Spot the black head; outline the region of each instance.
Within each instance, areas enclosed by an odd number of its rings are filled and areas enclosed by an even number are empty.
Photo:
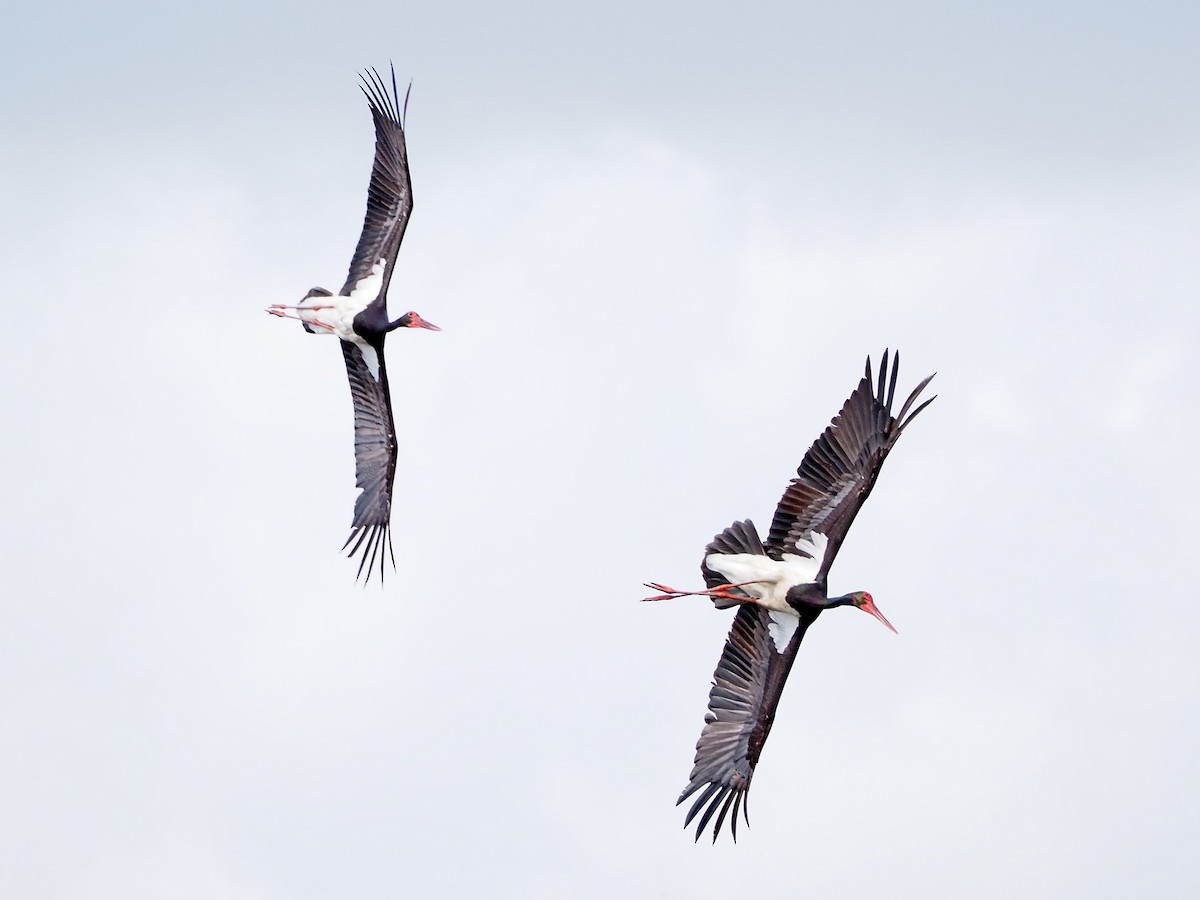
[[[858,591],[838,598],[829,605],[852,605],[875,617],[894,633],[898,633],[896,630],[877,608],[870,593],[862,591]]]
[[[388,324],[387,331],[391,331],[400,328],[418,328],[436,331],[441,331],[439,327],[422,319],[420,315],[414,311],[409,311],[398,319]]]

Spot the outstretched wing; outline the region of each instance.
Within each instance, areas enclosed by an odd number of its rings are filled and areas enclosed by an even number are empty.
[[[907,425],[935,398],[929,398],[913,409],[914,402],[934,376],[927,377],[911,392],[897,416],[891,415],[900,355],[896,353],[889,377],[887,351],[883,353],[877,386],[873,383],[870,357],[862,380],[821,436],[810,447],[778,505],[766,542],[768,554],[794,553],[797,541],[817,531],[829,539],[818,579],[824,579],[854,519],[873,487],[883,462]]]
[[[374,162],[368,192],[368,200],[363,228],[350,267],[347,279],[340,293],[348,296],[359,281],[369,275],[380,259],[386,259],[382,285],[374,302],[383,304],[399,247],[412,210],[412,195],[402,115],[393,67],[390,92],[378,72],[372,68],[361,75],[363,91],[369,102],[376,135]]]
[[[798,552],[797,541],[816,531],[826,535],[828,542],[818,580],[823,580],[842,540],[875,481],[884,459],[904,428],[933,398],[908,412],[932,376],[926,379],[912,392],[896,418],[890,415],[898,369],[898,354],[888,377],[885,351],[876,392],[869,358],[864,378],[825,432],[810,448],[778,507],[765,547],[749,521],[736,523],[712,540],[704,553],[767,553]],[[747,603],[738,610],[713,679],[705,725],[697,745],[693,771],[678,803],[700,792],[687,814],[685,825],[700,815],[696,840],[715,814],[714,843],[731,808],[730,830],[736,841],[736,819],[739,806],[745,811],[745,800],[758,759],[772,726],[783,688],[806,631],[822,610],[802,612],[797,630],[781,652],[771,634],[772,612]],[[726,582],[720,573],[701,567],[710,588]]]
[[[748,811],[745,800],[758,759],[772,726],[783,688],[806,630],[821,612],[818,608],[801,615],[799,625],[783,653],[777,652],[769,634],[770,612],[754,604],[744,604],[737,613],[713,678],[704,728],[697,743],[694,764],[688,784],[679,797],[677,805],[701,790],[687,814],[685,827],[703,810],[695,834],[697,841],[710,820],[719,811],[713,830],[714,844],[731,807],[730,830],[735,841],[739,805],[748,824]]]
[[[366,570],[368,581],[378,557],[378,570],[382,584],[384,569],[384,544],[394,564],[390,536],[390,507],[397,455],[396,438],[383,353],[369,346],[342,340],[341,344],[346,365],[354,410],[356,484],[361,491],[356,500],[351,533],[342,549],[349,548],[349,556],[361,555],[357,578]]]

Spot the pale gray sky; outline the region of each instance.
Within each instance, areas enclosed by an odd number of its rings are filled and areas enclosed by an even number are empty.
[[[1200,10],[1184,3],[638,4],[237,3],[175,9],[147,3],[27,5],[0,13],[9,46],[0,58],[0,260],[10,303],[0,342],[4,569],[0,585],[0,895],[43,898],[612,897],[1195,897],[1200,679],[1192,546],[1195,542],[1200,204]],[[901,391],[935,369],[938,400],[900,442],[833,569],[832,590],[870,589],[900,636],[851,611],[828,614],[808,635],[754,783],[750,826],[738,845],[694,846],[677,809],[729,617],[703,601],[640,605],[644,579],[697,586],[704,543],[737,517],[764,524],[804,452],[884,346],[902,350]],[[408,127],[416,206],[392,288],[392,312],[415,308],[445,331],[394,336],[388,360],[402,436],[393,528],[399,568],[384,590],[354,586],[353,565],[338,556],[354,498],[349,395],[337,346],[263,315],[263,306],[341,283],[362,221],[372,130],[355,71],[390,61],[413,85]]]

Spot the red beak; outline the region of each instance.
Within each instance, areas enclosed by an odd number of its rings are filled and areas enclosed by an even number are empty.
[[[414,314],[409,324],[409,328],[421,328],[440,332],[441,328],[423,319],[419,316]]]
[[[872,599],[865,599],[859,608],[875,617],[894,633],[898,634],[898,632],[877,608]]]

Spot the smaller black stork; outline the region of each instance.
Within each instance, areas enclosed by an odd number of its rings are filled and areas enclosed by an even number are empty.
[[[343,546],[352,558],[361,552],[357,578],[366,570],[368,581],[377,559],[381,584],[384,570],[384,543],[395,566],[390,537],[391,497],[397,462],[397,442],[384,357],[384,344],[387,333],[400,328],[440,329],[411,311],[389,322],[386,305],[387,293],[396,258],[412,209],[412,194],[402,111],[393,67],[390,92],[375,68],[360,75],[375,126],[375,153],[364,223],[345,284],[337,295],[321,287],[311,288],[298,305],[273,304],[266,311],[275,316],[299,319],[309,334],[337,335],[340,341],[349,380],[354,411],[356,482],[361,491],[356,500],[350,536]]]
[[[662,593],[646,600],[661,600],[694,595],[710,596],[718,608],[739,607],[712,682],[704,728],[698,741],[691,777],[676,805],[703,789],[686,816],[685,827],[703,810],[695,835],[696,840],[719,810],[713,830],[714,844],[731,807],[730,831],[735,842],[739,804],[748,825],[748,808],[743,804],[760,754],[771,729],[783,688],[806,631],[825,609],[850,605],[869,613],[895,632],[867,592],[861,591],[830,598],[826,581],[832,563],[858,511],[870,494],[883,462],[905,428],[934,398],[911,407],[933,376],[927,377],[913,390],[895,417],[891,414],[900,357],[897,352],[888,378],[888,351],[884,351],[876,387],[869,357],[862,380],[823,434],[812,444],[778,505],[766,542],[762,542],[751,520],[733,523],[707,545],[701,568],[708,590],[682,592],[653,582],[645,586]]]

